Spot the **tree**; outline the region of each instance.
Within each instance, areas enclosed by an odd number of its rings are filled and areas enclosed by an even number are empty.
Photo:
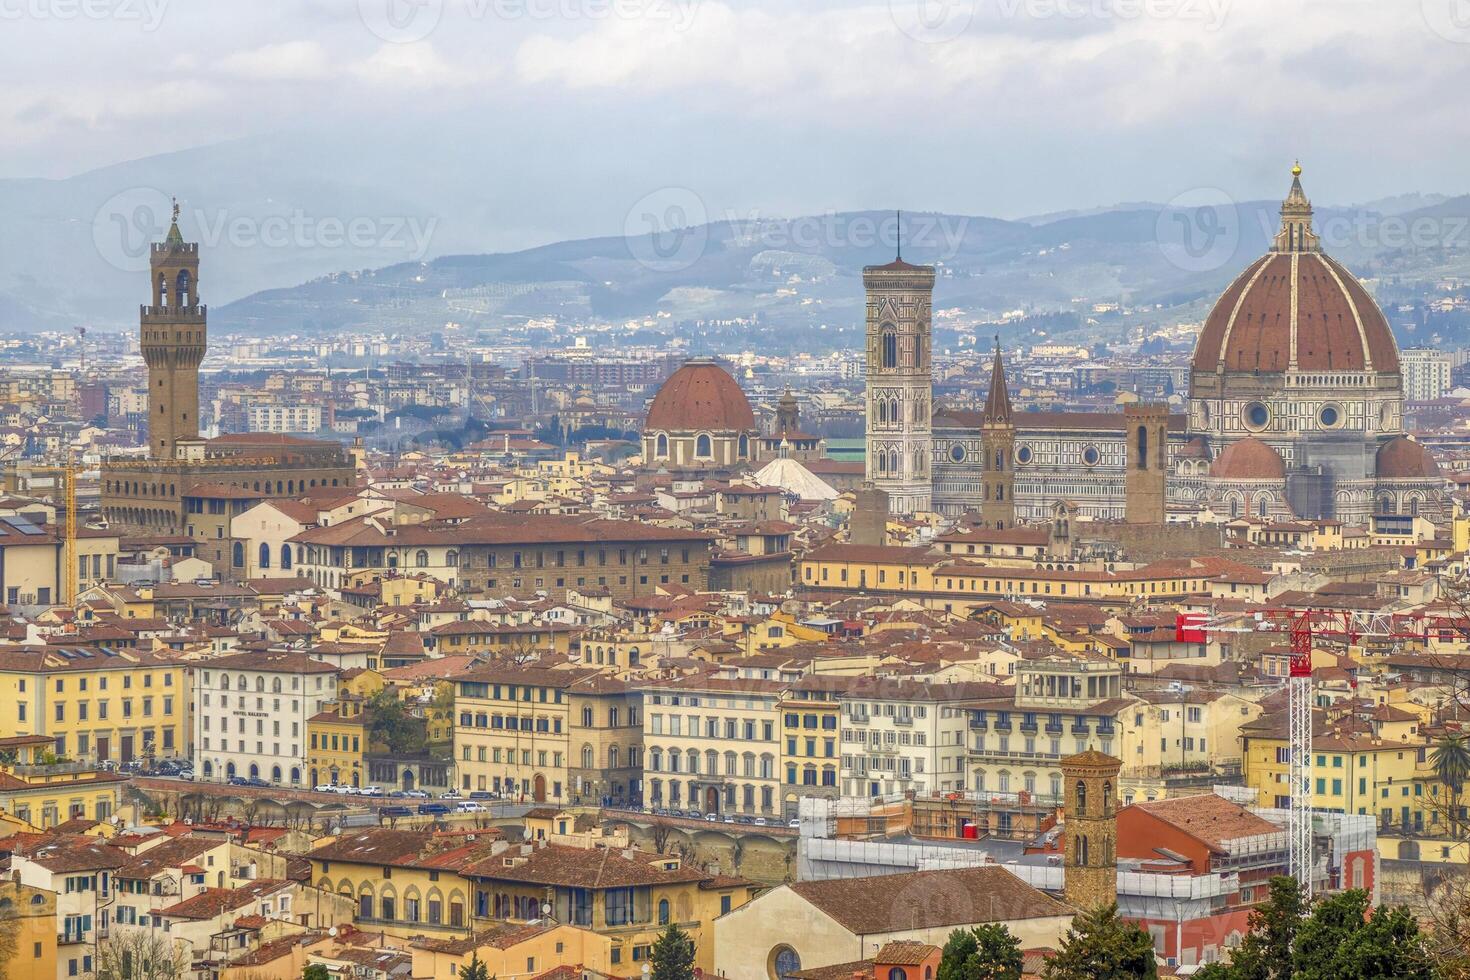
[[[1232,954],[1229,976],[1232,980],[1286,980],[1291,974],[1291,955],[1297,932],[1305,912],[1302,893],[1294,877],[1277,876],[1270,879],[1268,900],[1252,911],[1249,920],[1249,932],[1238,949]]]
[[[426,731],[423,720],[414,717],[392,688],[384,688],[371,696],[366,705],[366,713],[369,720],[369,739],[372,744],[385,746],[388,753],[396,755],[418,755],[424,751]]]
[[[652,980],[692,980],[696,946],[691,937],[678,927],[676,923],[671,922],[655,943],[651,952]]]
[[[1451,834],[1457,834],[1460,829],[1460,801],[1465,782],[1470,778],[1470,740],[1464,733],[1450,732],[1443,736],[1431,754],[1430,761],[1440,781],[1446,788],[1449,799],[1449,810],[1448,819]]]
[[[1393,977],[1402,980],[1433,980],[1436,974],[1413,917],[1406,908],[1382,906],[1372,910],[1367,891],[1351,890],[1322,900],[1314,907],[1310,916],[1300,924],[1291,960],[1293,980],[1363,980],[1380,977]]]
[[[1057,953],[1046,965],[1043,975],[1047,980],[1130,980],[1137,978],[1156,979],[1158,974],[1151,937],[1138,927],[1119,918],[1117,907],[1116,903],[1077,915]]]
[[[1372,910],[1367,892],[1355,889],[1319,901],[1304,918],[1302,896],[1293,879],[1280,877],[1271,880],[1271,893],[1267,903],[1251,914],[1250,933],[1227,965],[1215,964],[1196,974],[1197,980],[1360,980],[1384,977],[1424,980],[1458,975],[1437,970],[1412,913],[1406,908],[1381,906]]]
[[[114,932],[110,938],[97,944],[93,976],[95,980],[182,980],[190,970],[190,955],[186,945],[174,944],[160,934],[141,929],[127,929]]]
[[[958,929],[952,932],[944,947],[936,980],[1021,980],[1023,959],[1019,940],[1002,924],[986,924],[968,930]]]
[[[303,971],[302,980],[331,980],[331,975],[329,970],[324,964],[316,963],[312,963],[307,965]]]
[[[488,970],[486,964],[478,958],[478,954],[475,950],[470,961],[460,968],[458,975],[459,980],[494,980],[488,974]]]

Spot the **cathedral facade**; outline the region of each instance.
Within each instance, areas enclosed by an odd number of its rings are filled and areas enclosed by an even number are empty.
[[[1067,499],[1086,518],[1158,523],[1170,509],[1184,516],[1209,511],[1219,517],[1328,518],[1363,524],[1375,513],[1422,514],[1436,520],[1448,517],[1448,488],[1431,453],[1403,432],[1403,386],[1396,345],[1385,316],[1355,276],[1322,252],[1297,167],[1281,211],[1281,227],[1269,251],[1244,270],[1218,300],[1203,326],[1192,358],[1188,414],[1170,414],[1162,405],[1134,405],[1121,412],[1011,412],[1000,350],[996,351],[985,411],[937,408],[924,429],[891,413],[897,390],[904,392],[900,408],[928,402],[930,388],[927,363],[902,361],[904,349],[928,351],[928,316],[912,321],[913,336],[897,352],[896,364],[923,375],[895,385],[897,371],[882,371],[898,320],[879,266],[864,270],[868,294],[868,477],[892,496],[916,504],[926,499],[939,514],[979,513],[987,526],[1050,519],[1052,504]],[[906,448],[927,440],[930,478],[919,467],[892,469],[897,434]]]

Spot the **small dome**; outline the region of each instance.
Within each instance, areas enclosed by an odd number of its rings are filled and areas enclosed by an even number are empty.
[[[1248,437],[1232,444],[1225,449],[1210,467],[1210,476],[1219,479],[1248,480],[1282,480],[1285,475],[1285,464],[1279,453],[1268,445],[1253,437]]]
[[[747,398],[734,378],[712,359],[696,359],[688,362],[676,371],[663,385],[654,398],[645,421],[645,429],[671,431],[749,431],[755,429],[755,417]]]
[[[1440,476],[1440,470],[1432,453],[1424,446],[1406,436],[1399,436],[1382,445],[1376,453],[1375,473],[1381,479],[1401,479],[1436,478]]]

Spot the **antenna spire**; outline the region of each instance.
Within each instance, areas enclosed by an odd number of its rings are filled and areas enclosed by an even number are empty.
[[[896,212],[896,235],[897,245],[896,260],[902,260],[902,234],[901,209]]]

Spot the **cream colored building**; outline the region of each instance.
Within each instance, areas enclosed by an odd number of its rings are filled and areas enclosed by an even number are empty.
[[[777,817],[781,806],[782,751],[779,703],[786,685],[774,681],[690,677],[643,686],[644,801],[647,805],[705,813],[738,814],[767,818]]]
[[[727,980],[769,980],[808,970],[871,959],[884,944],[894,941],[914,941],[943,947],[952,931],[987,923],[1002,923],[1019,941],[1022,949],[1058,948],[1072,920],[1074,910],[996,866],[802,882],[779,886],[714,921],[715,973]]]

